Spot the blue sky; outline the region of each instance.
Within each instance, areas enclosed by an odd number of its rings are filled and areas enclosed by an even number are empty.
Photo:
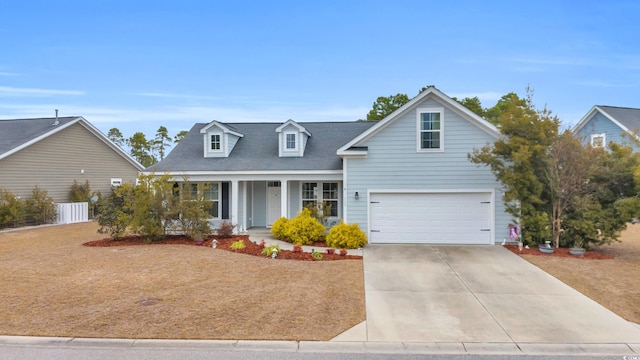
[[[403,93],[414,96],[421,87],[433,84],[452,97],[478,96],[485,107],[493,106],[501,96],[512,91],[524,96],[528,83],[535,90],[534,103],[541,108],[546,104],[568,127],[574,124],[594,105],[640,107],[640,2],[634,1],[401,1],[88,1],[22,1],[0,2],[0,119],[53,116],[57,107],[61,116],[82,115],[105,133],[115,126],[127,137],[140,130],[151,138],[159,126],[166,126],[172,135],[197,123],[215,120],[227,122],[341,121],[363,119],[377,97]]]

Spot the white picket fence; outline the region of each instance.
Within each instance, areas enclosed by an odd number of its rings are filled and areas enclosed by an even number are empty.
[[[78,202],[74,203],[57,203],[57,215],[56,224],[66,224],[73,223],[84,222],[88,221],[89,216],[88,207],[88,202]]]

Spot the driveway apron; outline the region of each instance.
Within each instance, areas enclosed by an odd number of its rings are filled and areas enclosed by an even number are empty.
[[[364,252],[366,311],[366,340],[386,342],[436,342],[595,343],[640,343],[640,329],[557,279],[500,246],[400,245],[368,245]]]

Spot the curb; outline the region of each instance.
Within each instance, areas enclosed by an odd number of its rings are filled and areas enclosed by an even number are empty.
[[[617,355],[640,356],[640,344],[613,343],[609,344],[572,344],[550,343],[441,343],[395,342],[331,341],[274,341],[252,340],[173,340],[151,339],[111,339],[89,338],[53,337],[0,336],[0,347],[12,345],[23,346],[95,348],[203,348],[218,351],[265,351],[311,353],[359,353],[382,354],[470,354],[493,355]]]

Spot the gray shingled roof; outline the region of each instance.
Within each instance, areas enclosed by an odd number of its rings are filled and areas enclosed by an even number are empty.
[[[26,143],[50,132],[61,126],[77,119],[79,117],[58,117],[59,124],[54,126],[55,118],[12,119],[0,120],[0,155],[4,154]]]
[[[613,107],[615,106],[604,106],[598,105],[598,107],[604,111],[616,120],[625,126],[628,130],[635,131],[640,129],[640,108]]]
[[[342,170],[342,159],[336,155],[338,149],[376,123],[374,122],[316,122],[312,123],[300,123],[311,135],[307,143],[303,157],[278,157],[278,135],[275,130],[281,123],[233,123],[224,125],[244,135],[237,143],[228,158],[204,158],[204,136],[198,131],[208,124],[200,123],[193,126],[189,132],[168,155],[165,159],[146,169],[146,171],[167,172],[196,171],[257,171],[280,170]]]

